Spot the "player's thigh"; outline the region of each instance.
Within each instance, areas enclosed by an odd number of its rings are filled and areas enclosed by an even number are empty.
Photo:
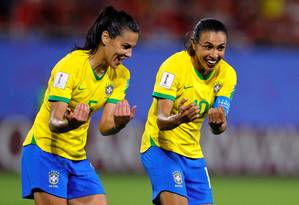
[[[57,197],[53,195],[49,194],[45,192],[36,191],[33,195],[34,196],[35,204],[38,205],[67,205],[67,200],[63,198]]]
[[[83,198],[83,197],[99,195],[104,195],[105,193],[104,188],[102,184],[99,176],[96,172],[94,168],[88,160],[86,160],[88,159],[77,162],[73,162],[68,165],[70,166],[72,171],[68,179],[68,197],[67,197],[69,200]]]
[[[159,196],[159,201],[161,205],[188,205],[188,201],[186,197],[170,192],[164,191],[162,191]]]
[[[68,205],[99,205],[107,205],[107,202],[106,195],[102,194],[95,194],[97,195],[92,195],[84,197],[76,198],[77,199],[72,199],[68,201]]]
[[[33,194],[36,190],[40,190],[51,195],[67,199],[68,172],[64,165],[67,161],[67,159],[45,152],[35,145],[29,145],[23,148],[22,159],[22,192],[23,198],[27,198],[32,199],[34,198]]]
[[[201,159],[186,159],[185,163],[188,167],[188,171],[186,173],[185,178],[188,195],[188,199],[189,205],[208,204],[213,204],[213,201],[212,190],[208,173],[205,161],[202,157]]]
[[[174,193],[173,197],[181,196],[187,199],[187,195],[184,172],[179,162],[179,157],[175,153],[163,150],[158,147],[152,147],[142,154],[141,159],[143,165],[150,179],[152,187],[152,198],[154,204],[159,204],[160,198],[160,194],[163,192]]]

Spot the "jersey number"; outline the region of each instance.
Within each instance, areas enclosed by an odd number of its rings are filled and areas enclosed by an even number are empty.
[[[90,115],[94,110],[94,108],[91,108],[94,103],[95,105],[98,101],[93,100],[89,100],[88,103],[88,105],[90,109]]]
[[[194,103],[197,107],[198,105],[200,109],[200,117],[203,117],[206,113],[208,110],[210,105],[209,104],[206,100],[200,100],[202,101],[195,100]]]

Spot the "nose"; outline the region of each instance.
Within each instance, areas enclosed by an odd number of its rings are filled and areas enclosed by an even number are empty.
[[[218,50],[214,48],[215,49],[212,49],[211,55],[214,59],[218,59],[220,55]]]
[[[126,55],[126,57],[130,58],[132,55],[132,48],[128,49],[127,50],[127,51],[125,55]]]

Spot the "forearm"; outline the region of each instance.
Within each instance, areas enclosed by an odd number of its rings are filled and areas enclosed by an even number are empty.
[[[178,117],[178,115],[174,115],[168,116],[159,115],[157,120],[157,124],[160,130],[170,130],[175,128],[179,126],[181,123]]]
[[[56,117],[51,117],[49,121],[49,127],[51,131],[51,132],[58,133],[64,133],[77,128],[83,124],[84,123],[80,122],[74,120],[70,121],[66,118],[65,118],[61,120],[54,118]]]
[[[104,122],[106,123],[101,123],[99,127],[99,131],[100,131],[102,135],[106,136],[108,135],[112,135],[117,133],[122,129],[126,126],[125,125],[119,126],[121,125],[115,125],[115,123],[113,122]]]

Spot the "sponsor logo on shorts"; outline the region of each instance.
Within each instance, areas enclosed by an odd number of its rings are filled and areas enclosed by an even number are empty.
[[[173,178],[175,183],[175,187],[182,187],[183,180],[182,179],[182,175],[180,171],[175,171],[171,174],[173,174]]]
[[[58,187],[59,180],[60,174],[58,171],[55,171],[53,170],[49,172],[49,187],[56,188]]]

